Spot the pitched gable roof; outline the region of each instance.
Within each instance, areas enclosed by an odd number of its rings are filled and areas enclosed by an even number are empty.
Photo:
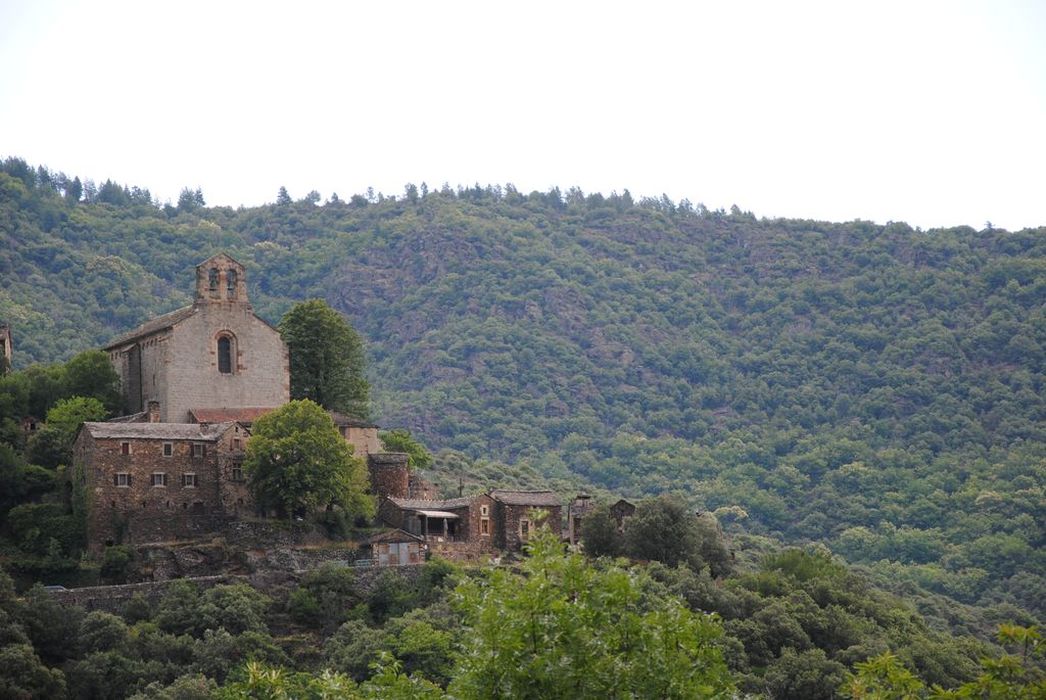
[[[138,339],[164,330],[171,327],[192,315],[196,308],[190,305],[162,315],[147,321],[131,331],[118,336],[108,343],[103,349],[110,350],[130,343]]]
[[[206,425],[183,423],[131,423],[85,422],[81,430],[86,432],[94,439],[145,439],[168,440],[188,440],[202,442],[215,442],[228,430],[237,424],[233,422]]]
[[[467,507],[473,502],[473,497],[462,497],[450,499],[431,500],[421,499],[413,499],[393,497],[387,499],[402,510],[447,510]]]
[[[378,543],[419,542],[424,542],[424,538],[400,529],[393,529],[393,530],[382,532],[371,537],[364,541],[363,545],[372,545]]]
[[[554,492],[546,490],[530,491],[524,491],[496,489],[490,491],[489,495],[495,500],[507,505],[530,506],[562,506],[559,496]]]

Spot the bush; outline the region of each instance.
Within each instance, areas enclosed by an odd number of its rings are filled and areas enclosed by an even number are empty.
[[[127,573],[134,556],[133,550],[128,545],[115,545],[106,548],[103,555],[103,561],[100,572],[103,579],[109,583],[125,583]]]

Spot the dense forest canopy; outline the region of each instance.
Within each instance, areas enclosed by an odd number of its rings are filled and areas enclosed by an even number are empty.
[[[376,417],[384,426],[405,426],[432,447],[508,462],[546,478],[571,479],[634,496],[672,491],[747,528],[793,541],[820,540],[907,595],[921,596],[925,612],[940,625],[971,624],[983,632],[1004,619],[1041,620],[1046,592],[1043,517],[1045,464],[1043,370],[1046,350],[1046,230],[915,230],[905,224],[762,219],[740,209],[711,211],[688,202],[564,191],[520,193],[512,185],[437,189],[407,185],[404,194],[295,199],[284,190],[274,204],[248,208],[206,207],[203,192],[186,190],[176,206],[153,203],[147,190],[107,182],[99,186],[9,158],[0,173],[0,320],[13,326],[16,368],[66,359],[148,318],[188,303],[193,264],[222,249],[247,265],[250,296],[260,315],[274,321],[301,299],[322,298],[352,321],[368,351]],[[950,613],[934,601],[944,594],[964,612]]]

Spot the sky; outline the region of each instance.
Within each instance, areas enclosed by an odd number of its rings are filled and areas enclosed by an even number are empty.
[[[963,225],[1020,228],[1046,225],[1046,2],[1039,0],[819,2],[453,2],[349,2],[1,0],[0,10],[0,157],[16,156],[75,176],[148,188],[156,199],[176,201],[182,187],[201,188],[208,205],[252,206],[274,201],[281,185],[297,200],[313,190],[345,199],[370,187],[389,195],[402,194],[405,185],[513,184],[522,192],[558,187],[687,200],[714,208],[738,206],[759,216],[904,222],[924,228]]]

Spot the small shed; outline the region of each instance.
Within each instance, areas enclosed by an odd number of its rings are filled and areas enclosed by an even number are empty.
[[[617,524],[618,530],[622,531],[624,527],[624,522],[634,514],[636,509],[636,505],[627,500],[622,498],[610,506],[610,512]]]
[[[363,545],[370,548],[375,565],[379,567],[402,566],[421,564],[424,560],[424,544],[422,539],[418,536],[400,529],[395,529],[380,533],[368,539]]]

